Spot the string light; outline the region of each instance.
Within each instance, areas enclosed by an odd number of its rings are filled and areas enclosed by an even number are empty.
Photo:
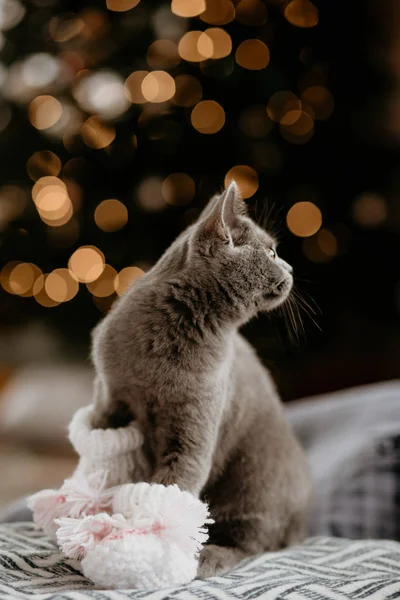
[[[198,103],[194,108],[191,114],[191,120],[193,127],[201,133],[206,134],[213,134],[218,132],[225,124],[225,112],[222,106],[216,102],[211,100],[206,100]]]
[[[178,46],[179,55],[185,60],[191,62],[200,62],[212,57],[214,49],[213,43],[210,37],[202,31],[188,31],[181,39]]]
[[[256,192],[259,186],[259,180],[257,172],[249,166],[245,165],[238,165],[231,168],[227,173],[224,182],[226,188],[234,180],[237,184],[243,198],[249,198]]]
[[[301,201],[293,205],[290,209],[287,214],[286,220],[288,228],[293,234],[299,237],[309,237],[315,234],[320,228],[322,224],[322,215],[320,210],[314,203],[307,201]]]
[[[104,254],[99,249],[94,246],[82,246],[75,251],[70,258],[68,265],[69,269],[79,282],[85,283],[89,283],[96,280],[102,273],[105,267],[105,263]]]
[[[225,57],[229,55],[232,49],[232,41],[230,35],[224,30],[220,28],[209,28],[199,37],[199,48],[202,44],[202,40],[205,36],[209,40],[211,40],[213,48],[211,58],[216,59],[220,59]]]
[[[184,173],[173,173],[164,179],[161,189],[163,197],[168,204],[177,205],[183,205],[189,203],[193,198],[195,194],[195,184],[192,178],[188,175]]]
[[[145,274],[143,270],[137,267],[126,267],[120,271],[116,279],[116,291],[119,296],[122,296],[132,284],[139,279]]]
[[[35,181],[41,177],[47,175],[56,176],[60,173],[62,166],[61,160],[59,158],[55,153],[47,150],[35,152],[28,160],[26,166],[27,173],[32,180]]]
[[[150,72],[142,70],[133,72],[126,80],[124,85],[125,93],[129,101],[134,104],[140,104],[146,102],[146,100],[142,92],[142,83],[145,78]]]
[[[67,269],[63,268],[59,268],[48,274],[45,280],[44,289],[48,297],[52,300],[58,303],[67,302],[73,299],[79,291],[79,283],[73,274]]]
[[[61,117],[62,113],[62,107],[60,102],[54,97],[47,95],[37,96],[30,104],[28,108],[28,116],[31,123],[37,130],[45,130],[51,127],[57,123]]]
[[[270,59],[270,55],[269,50],[265,43],[257,39],[248,39],[241,43],[237,49],[235,55],[236,62],[241,66],[249,70],[260,70],[265,68],[268,66]]]
[[[164,71],[153,71],[145,76],[141,85],[141,89],[143,96],[147,101],[155,103],[165,102],[173,97],[175,93],[175,82],[171,75]]]
[[[195,17],[199,15],[206,10],[206,4],[205,0],[172,0],[171,5],[171,10],[176,16],[188,18]]]
[[[86,284],[89,291],[95,296],[101,298],[109,297],[116,292],[116,289],[119,283],[117,271],[110,265],[106,264],[104,267],[103,271],[98,278],[94,281]]]
[[[101,202],[97,207],[94,214],[94,218],[97,226],[102,230],[106,232],[114,232],[119,230],[126,225],[128,218],[128,211],[125,205],[117,199],[108,199]]]
[[[208,0],[206,10],[200,14],[200,19],[205,22],[209,24],[216,25],[222,25],[227,24],[234,20],[235,16],[235,8],[233,4],[230,0]]]

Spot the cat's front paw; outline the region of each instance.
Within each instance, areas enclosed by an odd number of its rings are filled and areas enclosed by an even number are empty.
[[[243,556],[240,557],[236,556],[234,549],[224,547],[211,544],[204,547],[200,554],[199,561],[199,565],[196,577],[198,579],[203,579],[215,576],[221,575],[231,570],[231,569]]]

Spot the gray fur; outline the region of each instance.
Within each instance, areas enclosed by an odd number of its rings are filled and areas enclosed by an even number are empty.
[[[96,385],[97,427],[118,426],[135,417],[144,431],[146,452],[151,468],[150,481],[179,486],[208,501],[215,524],[210,527],[210,543],[201,554],[199,578],[226,572],[246,556],[280,548],[299,541],[303,534],[311,487],[306,460],[287,422],[271,376],[258,359],[253,349],[238,332],[238,328],[260,311],[269,311],[286,301],[292,286],[292,268],[280,258],[271,256],[275,241],[248,217],[236,184],[232,184],[223,194],[212,199],[196,223],[183,232],[150,271],[132,286],[94,330],[92,355],[97,374]]]

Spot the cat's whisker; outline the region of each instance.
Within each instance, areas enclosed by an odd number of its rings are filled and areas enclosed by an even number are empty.
[[[292,299],[295,299],[295,303],[296,301],[299,313],[300,315],[300,307],[308,317],[319,330],[319,331],[323,331],[315,318],[317,313],[309,303],[300,295],[299,291],[294,288],[292,290]]]

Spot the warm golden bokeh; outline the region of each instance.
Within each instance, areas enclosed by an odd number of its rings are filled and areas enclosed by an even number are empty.
[[[162,180],[158,177],[148,177],[139,184],[137,191],[137,201],[140,207],[146,211],[155,212],[164,209],[166,205],[162,193]]]
[[[97,248],[93,246],[82,246],[75,251],[70,258],[68,265],[69,269],[77,279],[79,281],[83,283],[89,283],[96,280],[103,272],[105,265],[105,259],[103,253]]]
[[[235,8],[233,4],[230,0],[206,0],[206,10],[200,14],[200,19],[208,24],[217,25],[222,25],[227,24],[234,20],[235,16]]]
[[[203,31],[188,31],[181,39],[179,43],[178,49],[180,57],[183,59],[190,62],[200,62],[212,57],[214,48],[212,41]]]
[[[172,98],[175,93],[175,82],[172,76],[164,71],[154,71],[150,73],[143,79],[141,87],[142,93],[146,101],[157,103],[164,102]]]
[[[101,202],[96,208],[94,215],[94,219],[98,227],[105,232],[114,232],[119,230],[126,225],[128,218],[128,211],[125,205],[117,199],[108,199]]]
[[[322,120],[327,119],[332,114],[334,107],[334,101],[332,96],[328,89],[323,86],[309,86],[301,95],[301,101],[307,103],[313,108],[313,115],[315,119]]]
[[[197,16],[204,12],[206,8],[206,0],[172,0],[171,5],[171,11],[178,16],[188,18]]]
[[[199,39],[199,47],[201,50],[201,44],[204,36],[208,39],[206,40],[211,40],[213,46],[211,58],[216,59],[224,58],[229,55],[232,49],[232,41],[230,35],[224,30],[220,28],[207,28]]]
[[[106,5],[109,10],[116,12],[124,12],[129,10],[135,7],[139,4],[140,0],[106,0]]]
[[[167,69],[175,67],[180,63],[180,59],[177,44],[171,40],[165,39],[160,39],[153,42],[149,47],[147,53],[147,64],[153,69]]]
[[[79,291],[79,284],[77,280],[69,270],[65,268],[60,268],[53,271],[47,275],[44,286],[46,293],[50,299],[58,303],[67,302],[73,299]]]
[[[173,205],[183,205],[189,203],[193,198],[195,194],[195,184],[192,178],[185,173],[172,173],[163,180],[162,187],[162,194],[166,202]]]
[[[142,92],[142,83],[145,78],[149,73],[148,71],[142,70],[133,72],[125,81],[124,85],[125,93],[129,101],[134,104],[141,104],[146,102]]]
[[[29,176],[33,181],[37,181],[41,177],[48,175],[52,176],[56,176],[60,173],[62,166],[61,160],[59,158],[53,151],[43,150],[34,153],[28,160],[26,164],[26,169]]]
[[[267,10],[265,4],[260,0],[241,0],[236,6],[236,20],[241,23],[248,26],[253,26],[258,27],[265,24],[267,20]]]
[[[39,215],[43,222],[50,226],[57,227],[63,225],[69,221],[73,214],[73,205],[65,183],[60,179],[54,176],[45,176],[38,179],[32,189],[32,198],[36,206]]]
[[[198,103],[202,97],[202,87],[199,81],[194,76],[182,74],[184,75],[178,75],[175,79],[175,83],[176,89],[175,94],[172,100],[176,105],[184,107],[191,107]]]
[[[376,227],[384,223],[388,215],[388,208],[385,199],[373,193],[365,193],[354,201],[352,209],[354,220],[363,227],[368,228]]]
[[[216,102],[211,100],[206,100],[198,103],[194,108],[191,114],[191,121],[194,128],[203,134],[213,134],[218,132],[225,124],[225,112],[222,106]]]
[[[115,288],[118,295],[121,296],[126,292],[129,286],[139,279],[145,274],[143,270],[137,267],[126,267],[119,272],[115,281]]]
[[[270,55],[269,50],[265,43],[258,39],[248,39],[241,43],[237,49],[235,55],[236,62],[242,67],[251,70],[260,70],[265,68],[268,66],[270,59]]]
[[[110,265],[106,264],[103,271],[99,277],[95,281],[87,283],[87,287],[90,292],[95,296],[101,298],[109,297],[116,292],[116,288],[119,282],[117,279],[118,275],[116,270]]]
[[[288,228],[293,234],[299,237],[308,237],[313,235],[322,227],[322,214],[319,208],[314,203],[307,201],[301,201],[293,205],[290,209],[287,214],[286,220]]]
[[[101,149],[105,148],[111,144],[115,138],[115,129],[110,125],[106,125],[99,120],[95,115],[87,119],[83,124],[81,128],[81,135],[84,142],[90,147],[96,149]]]
[[[254,169],[247,165],[238,165],[231,168],[226,174],[224,182],[225,188],[233,181],[237,182],[241,195],[245,199],[251,197],[257,190],[259,186],[259,180],[257,172]]]
[[[319,13],[317,7],[309,0],[291,0],[284,9],[284,17],[293,25],[303,28],[307,28],[317,26],[319,19]]]
[[[303,250],[308,259],[314,262],[319,263],[327,262],[336,256],[338,251],[338,240],[332,232],[326,229],[320,229],[316,235],[303,240]]]
[[[38,96],[29,104],[28,111],[29,120],[34,127],[39,130],[46,130],[53,126],[58,122],[62,115],[63,110],[60,102],[52,96],[46,95]]]
[[[267,106],[267,115],[274,121],[280,123],[283,117],[290,111],[301,111],[301,100],[293,93],[286,90],[275,92],[269,99]]]
[[[26,296],[30,294],[35,281],[41,274],[39,269],[34,265],[30,263],[18,263],[11,271],[9,275],[8,282],[9,289],[13,294]]]
[[[292,111],[288,111],[281,120],[280,127],[280,131],[283,138],[294,144],[303,144],[310,140],[314,132],[314,121],[310,114],[304,111],[299,111],[296,110]]]
[[[33,295],[36,301],[42,306],[46,308],[50,308],[58,306],[60,303],[57,301],[50,298],[46,291],[45,286],[47,278],[49,274],[42,274],[35,282],[33,286]]]

